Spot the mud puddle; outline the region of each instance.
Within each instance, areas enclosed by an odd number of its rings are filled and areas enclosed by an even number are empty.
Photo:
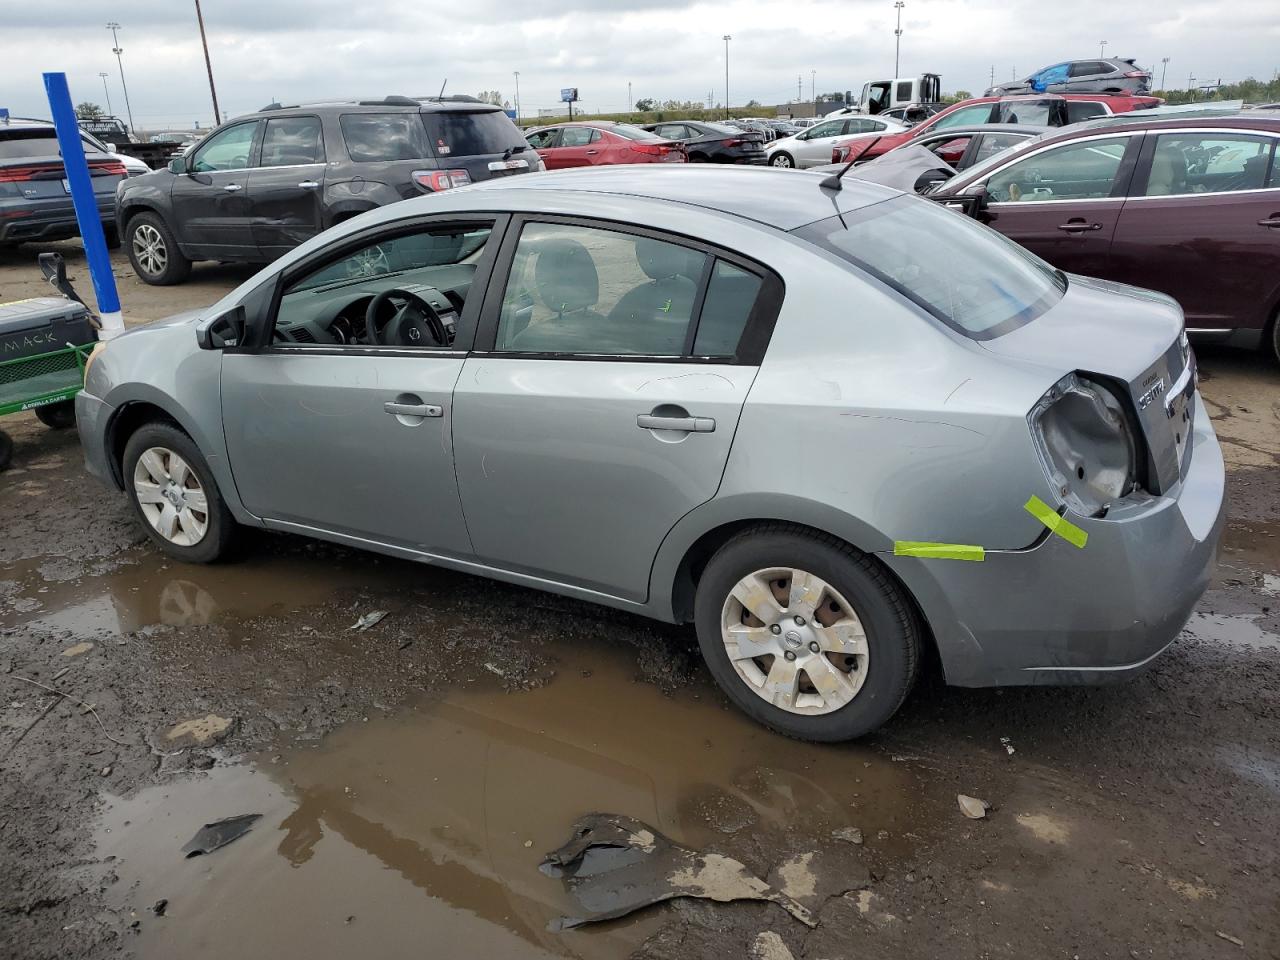
[[[663,921],[663,909],[584,930],[551,933],[547,924],[573,909],[558,881],[536,870],[544,854],[567,841],[572,823],[584,813],[603,811],[636,817],[691,848],[726,850],[763,876],[798,846],[830,846],[832,830],[857,826],[867,839],[865,847],[848,847],[851,856],[907,856],[950,811],[951,795],[925,789],[922,772],[866,747],[805,745],[779,738],[725,707],[708,687],[687,688],[674,698],[633,679],[634,663],[618,651],[602,650],[592,657],[592,671],[565,667],[581,660],[581,650],[563,648],[555,681],[538,689],[509,695],[480,680],[391,718],[347,725],[313,748],[294,748],[241,765],[220,766],[201,778],[142,790],[130,799],[111,799],[97,832],[98,856],[118,858],[112,897],[141,920],[135,947],[142,958],[444,956],[613,958],[629,955]],[[248,835],[207,856],[184,860],[179,850],[205,821],[246,813],[264,814]],[[154,916],[152,904],[167,899],[164,917]],[[777,925],[794,922],[777,908]]]
[[[425,571],[423,565],[324,547],[291,549],[293,540],[274,541],[277,551],[248,550],[242,559],[226,565],[199,566],[170,562],[147,546],[128,551],[117,558],[87,563],[48,557],[0,566],[0,628],[19,626],[84,633],[99,630],[123,635],[153,625],[176,627],[203,626],[223,620],[292,614],[302,609],[363,594],[391,595],[421,584]],[[322,559],[311,556],[312,551],[325,554]]]
[[[1231,585],[1236,582],[1256,587],[1263,595],[1274,596],[1280,594],[1280,522],[1233,521],[1227,526],[1219,553],[1215,582],[1215,586]]]

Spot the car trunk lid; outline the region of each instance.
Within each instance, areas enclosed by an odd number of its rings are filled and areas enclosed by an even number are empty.
[[[442,169],[465,170],[472,182],[529,172],[538,168],[537,156],[507,115],[499,110],[448,110],[421,114],[429,143]]]
[[[1194,359],[1184,339],[1182,309],[1168,296],[1127,285],[1071,275],[1067,292],[1059,303],[1033,321],[1002,336],[980,342],[985,349],[1002,356],[1035,362],[1055,369],[1061,375],[1077,371],[1105,383],[1125,400],[1145,440],[1148,456],[1148,488],[1155,494],[1168,490],[1181,477],[1193,425],[1195,376]],[[1117,296],[1124,298],[1123,306],[1117,303]]]
[[[17,198],[35,200],[69,198],[70,191],[61,157],[25,157],[0,164],[0,198]],[[95,194],[113,194],[117,184],[127,175],[123,164],[117,160],[90,160],[89,168]]]

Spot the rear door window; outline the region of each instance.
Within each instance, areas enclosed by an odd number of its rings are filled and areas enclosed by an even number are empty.
[[[503,111],[463,111],[445,110],[421,114],[421,121],[425,128],[430,142],[440,156],[471,156],[501,154],[514,147],[522,147],[523,139],[513,121]]]
[[[1164,196],[1262,189],[1266,186],[1268,169],[1271,165],[1275,141],[1270,138],[1241,134],[1217,133],[1195,133],[1191,134],[1162,134],[1157,139],[1145,190],[1145,196]]]
[[[1046,150],[1016,162],[992,175],[987,182],[987,194],[993,202],[1021,202],[1072,199],[1077,200],[1109,197],[1113,192],[1128,142],[1128,136],[1071,142]]]
[[[1085,61],[1071,63],[1069,70],[1069,75],[1072,79],[1095,76],[1111,72],[1112,68],[1108,65],[1097,62]]]
[[[1108,114],[1107,108],[1099,101],[1076,101],[1072,100],[1065,103],[1068,123],[1073,123],[1100,116],[1104,116]]]
[[[378,162],[430,158],[432,153],[425,139],[425,132],[417,113],[359,113],[340,116],[340,126],[349,156],[353,162]]]
[[[719,258],[714,265],[696,332],[693,354],[700,357],[730,357],[735,355],[749,319],[762,287],[761,277]]]
[[[267,121],[259,165],[265,167],[315,164],[324,162],[324,152],[319,118],[314,116],[272,118]]]
[[[599,132],[591,128],[579,127],[568,127],[563,129],[560,146],[565,147],[580,147],[585,146],[599,138]]]

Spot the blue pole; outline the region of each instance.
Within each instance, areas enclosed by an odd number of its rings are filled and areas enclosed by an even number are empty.
[[[108,340],[124,330],[118,295],[107,249],[102,222],[71,99],[65,73],[51,72],[43,76],[60,150],[93,285],[102,326],[101,337]]]

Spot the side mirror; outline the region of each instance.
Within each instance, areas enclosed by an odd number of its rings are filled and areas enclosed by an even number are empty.
[[[168,163],[168,168],[170,172],[176,175],[181,175],[187,173],[187,158],[181,155],[171,159]]]
[[[207,350],[220,350],[243,346],[247,327],[245,307],[241,305],[197,326],[196,333],[198,347]]]
[[[114,153],[118,152],[117,145],[113,142],[105,142],[104,145],[107,149],[108,152]]]

